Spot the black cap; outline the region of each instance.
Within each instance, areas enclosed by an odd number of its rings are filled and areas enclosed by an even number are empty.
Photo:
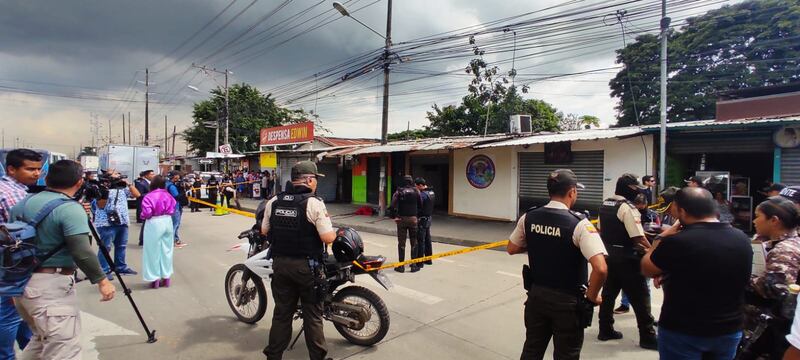
[[[647,187],[639,183],[639,179],[635,174],[625,173],[618,178],[617,182],[618,186],[626,186],[634,190],[643,190],[647,189]]]
[[[669,187],[662,191],[659,195],[659,196],[663,201],[664,204],[667,205],[672,203],[676,194],[678,190],[681,190],[677,187],[672,186],[674,187]]]
[[[574,186],[580,189],[584,189],[585,187],[583,184],[579,183],[577,177],[572,170],[566,169],[558,169],[550,173],[547,182],[547,187],[549,191],[558,190],[562,190],[566,188]]]
[[[325,177],[325,175],[318,172],[317,166],[314,162],[310,161],[300,161],[294,165],[291,169],[291,174],[292,178],[296,178],[302,175],[314,175],[318,177]]]
[[[427,185],[425,178],[419,177],[414,180],[415,184],[420,185]]]
[[[790,200],[796,203],[796,204],[800,204],[800,186],[788,186],[790,187],[786,187],[780,191],[779,196],[781,196]]]
[[[783,184],[779,183],[774,183],[762,189],[762,192],[767,193],[768,193],[772,191],[777,191],[779,192],[786,188],[787,186]]]

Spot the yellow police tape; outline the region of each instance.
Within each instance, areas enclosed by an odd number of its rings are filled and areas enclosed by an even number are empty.
[[[222,208],[224,207],[220,206],[192,197],[188,197],[189,201],[194,202],[201,204],[206,205],[213,208]],[[248,212],[235,209],[227,208],[227,211],[244,216],[252,218],[255,218],[255,214],[253,213]]]
[[[487,249],[508,245],[509,240],[503,240],[478,246],[434,254],[430,256],[423,257],[395,263],[385,264],[379,267],[363,266],[356,261],[353,261],[353,264],[365,271],[369,272],[398,267],[413,264],[445,257],[453,256],[472,252]]]
[[[236,183],[221,183],[215,187],[219,189],[220,188],[224,186],[235,186],[243,184],[256,183],[260,181],[258,180],[250,180],[252,181],[248,181]],[[203,187],[199,187],[195,188],[189,188],[185,190],[187,191],[192,191],[201,190],[202,188]],[[207,188],[209,188],[209,186],[205,185],[203,185]]]
[[[379,267],[363,266],[355,261],[353,263],[358,267],[367,272],[375,271],[403,266],[413,264],[445,257],[453,256],[472,252],[487,249],[508,245],[509,239],[477,246],[440,253],[429,256],[389,264],[385,264]],[[227,211],[237,214],[252,218],[255,218],[255,214],[249,212],[228,208]],[[190,201],[209,206],[213,208],[222,207],[193,197],[189,197]]]

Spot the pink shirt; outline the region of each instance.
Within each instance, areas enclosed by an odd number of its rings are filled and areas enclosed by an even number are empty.
[[[164,189],[157,189],[150,192],[144,196],[141,205],[141,218],[145,219],[149,219],[153,217],[165,215],[171,215],[175,212],[176,201],[169,192]]]

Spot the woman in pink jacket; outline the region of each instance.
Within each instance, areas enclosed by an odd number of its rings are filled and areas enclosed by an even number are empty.
[[[166,182],[162,176],[157,176],[151,181],[150,191],[143,199],[141,205],[141,217],[145,220],[143,236],[143,255],[142,272],[144,280],[150,282],[152,288],[170,287],[170,278],[173,272],[173,228],[171,216],[175,210],[176,201],[165,188]]]

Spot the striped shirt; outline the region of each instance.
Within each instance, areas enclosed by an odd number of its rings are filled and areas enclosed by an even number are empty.
[[[0,180],[0,223],[8,223],[11,208],[27,196],[28,187],[14,179],[8,176],[3,176]]]

